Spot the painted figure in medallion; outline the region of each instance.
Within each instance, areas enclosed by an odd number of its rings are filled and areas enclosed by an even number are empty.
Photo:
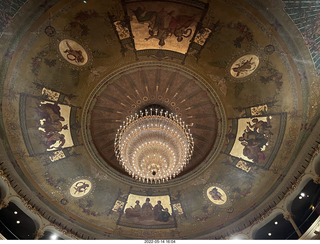
[[[214,200],[216,200],[223,201],[222,196],[222,195],[216,187],[214,187],[209,193]]]
[[[240,64],[237,64],[237,67],[232,68],[232,69],[236,74],[237,78],[241,73],[243,73],[251,69],[252,69],[252,67],[254,63],[252,63],[252,58],[248,59],[250,60],[247,60]]]
[[[243,78],[253,73],[257,68],[259,64],[259,59],[256,55],[250,54],[243,56],[236,60],[232,65],[230,71],[231,75],[235,78]]]
[[[81,66],[85,65],[88,61],[88,55],[86,51],[80,44],[75,41],[68,39],[63,39],[59,44],[59,49],[60,53],[63,57],[66,60],[70,63],[77,66]]]
[[[79,181],[81,182],[77,182],[74,187],[73,187],[75,191],[74,194],[81,193],[85,193],[89,187],[90,185],[86,182],[85,182]]]
[[[212,186],[208,188],[206,193],[209,200],[213,202],[214,204],[221,205],[227,202],[227,196],[225,192],[220,188],[216,186]]]
[[[66,49],[65,49],[64,53],[68,54],[65,56],[71,61],[75,61],[77,63],[83,63],[85,60],[81,50],[76,50],[72,48],[68,42],[67,40],[66,43],[66,44],[68,48]]]
[[[78,198],[78,197],[82,197],[86,195],[90,192],[92,188],[92,184],[89,180],[85,179],[83,179],[76,181],[70,188],[70,192],[71,196]]]

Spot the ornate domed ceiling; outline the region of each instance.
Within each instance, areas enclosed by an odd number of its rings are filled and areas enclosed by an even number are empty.
[[[136,65],[132,65],[124,68],[118,73],[112,74],[94,89],[91,95],[92,100],[88,98],[88,109],[85,113],[83,124],[88,124],[87,128],[83,127],[86,131],[89,127],[87,142],[92,141],[94,145],[88,145],[90,151],[94,154],[93,157],[102,165],[110,165],[114,168],[121,171],[121,167],[115,157],[114,148],[115,135],[117,130],[127,116],[143,111],[150,106],[157,105],[163,108],[164,111],[172,112],[178,115],[188,125],[192,128],[192,133],[195,143],[195,148],[191,161],[184,170],[181,175],[190,171],[200,164],[204,164],[205,159],[217,153],[217,149],[221,140],[217,139],[218,131],[222,132],[222,120],[224,116],[221,103],[213,90],[206,87],[205,81],[189,70],[180,66],[159,62],[153,62],[145,63],[141,62]],[[99,154],[103,157],[99,160]]]
[[[196,238],[222,238],[256,223],[258,218],[268,213],[283,197],[290,187],[301,174],[300,170],[307,162],[300,162],[306,153],[302,148],[319,118],[318,99],[320,92],[317,70],[317,52],[311,44],[311,36],[299,30],[287,13],[294,13],[294,7],[287,1],[216,0],[208,1],[153,1],[123,0],[101,1],[95,0],[81,1],[54,0],[43,3],[28,0],[15,16],[1,37],[2,147],[3,162],[1,167],[13,185],[18,185],[18,193],[52,223],[62,227],[80,238],[90,239],[145,238],[167,239]],[[131,178],[118,163],[114,153],[114,140],[119,127],[128,116],[150,107],[158,107],[177,114],[189,127],[194,139],[194,151],[190,163],[176,178],[160,184],[146,184]]]

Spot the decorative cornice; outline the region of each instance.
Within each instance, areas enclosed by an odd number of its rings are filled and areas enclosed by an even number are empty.
[[[294,184],[292,184],[291,188],[287,191],[283,198],[284,199],[285,199],[294,192],[297,187],[301,182],[304,175],[305,174],[301,174]]]
[[[8,184],[6,185],[10,185],[10,182],[7,178],[7,176],[3,170],[0,170],[0,175],[3,180]]]
[[[315,151],[314,151],[310,160],[310,162],[312,162],[313,163],[315,158],[319,155],[320,151],[320,145],[319,143],[315,149]]]
[[[42,237],[44,235],[40,233],[42,233],[46,227],[51,226],[63,234],[71,238],[72,239],[79,239],[79,237],[62,228],[59,226],[44,218],[40,212],[27,201],[21,196],[19,194],[15,194],[14,197],[17,197],[26,208],[31,212],[37,216],[42,220],[44,219],[50,223],[51,224],[48,224],[38,230],[37,229],[36,237],[34,238],[38,239]],[[10,182],[7,177],[4,171],[2,170],[0,170],[0,175],[2,179],[6,182],[9,188],[13,189],[11,186]],[[0,209],[7,207],[9,203],[10,202],[6,200],[2,200],[0,203]]]
[[[0,203],[0,211],[2,208],[6,208],[8,206],[9,202],[5,200],[2,200]]]
[[[316,176],[313,178],[313,182],[316,184],[320,184],[320,176]]]

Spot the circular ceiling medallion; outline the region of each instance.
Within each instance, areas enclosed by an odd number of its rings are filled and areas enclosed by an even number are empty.
[[[220,188],[216,186],[212,186],[207,189],[207,196],[211,202],[215,203],[213,204],[221,205],[225,204],[227,200],[227,196],[225,192]]]
[[[243,78],[248,76],[252,74],[257,68],[259,64],[259,58],[255,55],[251,54],[247,54],[237,59],[232,65],[230,69],[230,74],[235,78]]]
[[[190,172],[201,164],[204,165],[208,164],[209,160],[216,156],[221,145],[223,137],[219,136],[223,133],[225,122],[225,116],[223,108],[219,99],[216,94],[212,89],[201,77],[184,67],[169,64],[154,62],[150,62],[132,65],[124,68],[110,75],[98,84],[91,94],[84,108],[83,127],[84,129],[85,143],[90,153],[97,163],[109,174],[115,174],[118,178],[118,173],[129,176],[119,163],[114,152],[114,145],[117,131],[122,124],[133,114],[138,114],[146,108],[155,107],[163,109],[170,113],[174,112],[189,128],[192,134],[194,142],[194,151],[190,161],[176,179]]]
[[[45,34],[50,37],[52,37],[56,35],[56,31],[54,27],[50,25],[46,27],[45,30]]]
[[[70,187],[69,191],[71,195],[72,196],[77,198],[82,197],[86,195],[90,192],[92,188],[92,184],[89,180],[83,179],[77,181]]]
[[[264,50],[265,54],[270,55],[274,53],[275,52],[275,48],[272,44],[268,44],[270,45],[265,46]]]
[[[68,39],[63,39],[59,44],[59,50],[64,59],[68,61],[70,63],[77,66],[81,66],[85,65],[88,61],[88,55],[84,48],[78,43],[75,41]]]

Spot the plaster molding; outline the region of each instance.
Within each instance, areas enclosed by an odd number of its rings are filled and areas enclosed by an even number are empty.
[[[33,220],[36,226],[37,230],[36,236],[35,239],[40,239],[43,235],[45,230],[53,227],[60,232],[65,236],[68,238],[73,239],[80,239],[77,236],[67,231],[59,226],[54,224],[50,222],[41,215],[41,213],[27,201],[22,197],[16,193],[12,187],[11,188],[10,182],[7,178],[5,174],[1,169],[0,171],[0,175],[3,181],[8,184],[9,189],[9,193],[8,194],[0,203],[0,209],[4,208],[8,206],[10,202],[12,202],[16,205],[27,215]]]

